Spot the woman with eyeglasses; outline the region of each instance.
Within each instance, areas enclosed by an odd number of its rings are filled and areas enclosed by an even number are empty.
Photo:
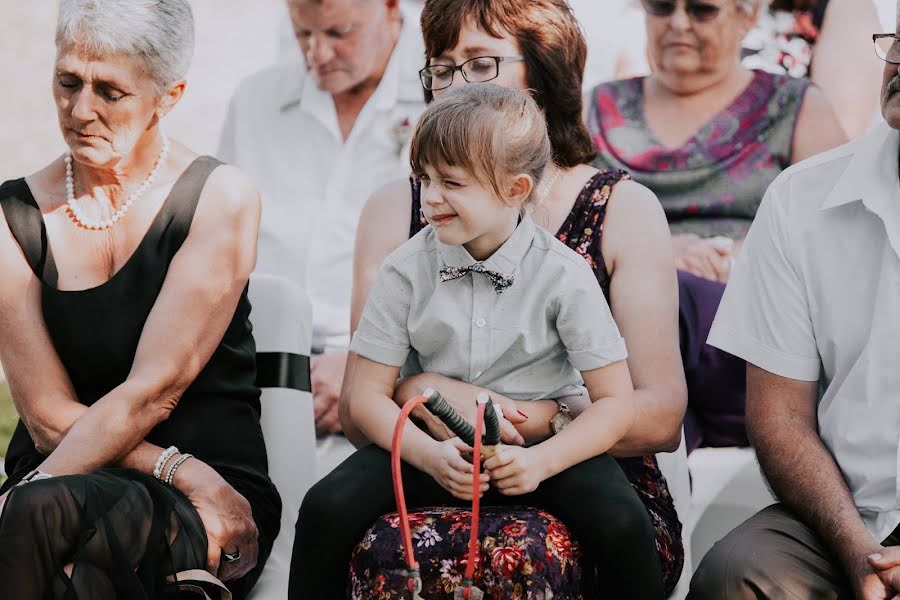
[[[749,70],[741,66],[741,40],[756,22],[761,0],[643,0],[652,75],[602,84],[594,89],[588,111],[588,126],[599,154],[594,164],[599,169],[627,168],[635,179],[656,193],[666,213],[673,239],[674,258],[679,271],[681,348],[688,385],[688,411],[684,425],[689,451],[701,445],[732,446],[747,444],[744,422],[744,362],[704,344],[730,271],[767,187],[782,170],[793,163],[843,143],[846,138],[824,94],[807,80]]]
[[[871,124],[878,105],[876,92],[880,66],[872,59],[867,36],[880,27],[876,8],[871,0],[773,0],[769,7],[761,11],[757,24],[744,39],[742,64],[749,69],[755,69],[809,79],[820,88],[832,104],[841,125],[851,139],[861,136]]]
[[[529,90],[545,114],[554,160],[539,182],[532,219],[582,255],[600,283],[629,351],[628,366],[634,382],[638,417],[628,435],[610,450],[647,510],[655,532],[659,563],[667,592],[673,590],[680,577],[684,558],[679,517],[654,453],[678,450],[687,392],[678,351],[676,279],[668,230],[658,199],[622,171],[599,171],[589,165],[595,154],[582,118],[582,81],[587,44],[566,0],[427,0],[421,17],[427,60],[421,75],[427,101],[469,83],[488,81],[497,85]],[[291,575],[299,590],[314,561],[322,560],[322,547],[308,541],[332,535],[329,515],[346,512],[355,520],[342,522],[342,530],[354,541],[342,548],[340,557],[349,564],[354,544],[360,541],[377,516],[395,509],[389,480],[373,479],[372,452],[362,449],[310,490],[301,509]],[[360,218],[354,258],[354,291],[351,330],[355,330],[382,259],[423,228],[420,183],[415,179],[389,185],[371,197]],[[486,391],[503,408],[503,442],[510,444],[532,444],[548,438],[589,405],[585,395],[560,404],[553,400],[516,402],[473,384],[432,374],[405,371],[406,378],[400,381],[393,397],[400,405],[429,387],[439,390],[465,418],[474,423],[476,393]],[[345,433],[360,447],[369,442],[355,426],[346,401],[354,384],[355,360],[350,356],[342,393],[342,423]],[[448,431],[426,412],[413,412],[436,439],[448,439]],[[365,599],[388,591],[374,592],[377,580],[355,581],[357,597]],[[368,505],[378,502],[382,512],[363,513],[360,500],[364,496]]]

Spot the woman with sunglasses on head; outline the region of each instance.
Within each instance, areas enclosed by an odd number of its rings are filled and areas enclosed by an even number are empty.
[[[746,67],[799,78],[807,78],[820,87],[834,107],[839,121],[850,138],[854,139],[862,135],[871,124],[878,105],[877,84],[880,72],[877,61],[872,61],[868,35],[880,28],[876,7],[871,0],[773,0],[767,9],[762,10],[757,24],[744,40],[742,64]]]
[[[565,0],[427,0],[421,16],[427,63],[421,75],[427,101],[466,84],[486,81],[503,86],[529,90],[545,114],[554,160],[540,180],[531,219],[584,256],[600,283],[629,351],[628,366],[634,381],[637,416],[633,428],[611,450],[644,505],[653,524],[659,560],[667,592],[673,590],[680,576],[684,558],[678,514],[653,454],[678,450],[687,392],[678,351],[676,278],[668,229],[658,199],[622,171],[599,171],[589,165],[595,154],[582,119],[582,79],[587,48],[579,25]],[[425,226],[421,216],[421,184],[415,179],[388,185],[372,197],[362,213],[356,240],[351,330],[355,330],[376,275],[384,258]],[[533,444],[550,437],[569,419],[589,406],[586,396],[561,405],[552,400],[518,403],[494,393],[490,396],[503,407],[503,441],[512,444]],[[431,373],[424,373],[401,380],[393,397],[400,405],[429,387],[437,388],[470,422],[474,422],[474,398],[481,388]],[[354,384],[355,362],[348,362],[342,394],[342,422],[346,434],[359,446],[369,443],[353,425],[348,413],[348,395]],[[425,411],[416,413],[436,438],[448,439],[446,429]],[[317,484],[306,497],[307,508],[313,508],[316,496],[333,503]]]
[[[625,168],[658,196],[667,215],[673,239],[674,258],[679,270],[681,347],[688,386],[688,412],[685,424],[688,452],[700,445],[730,446],[747,444],[744,422],[744,362],[706,345],[705,341],[732,266],[767,187],[786,166],[845,142],[846,138],[824,94],[807,80],[745,69],[740,63],[742,39],[756,22],[761,0],[643,0],[652,75],[602,84],[593,90],[586,120],[599,154],[594,164],[600,169]]]

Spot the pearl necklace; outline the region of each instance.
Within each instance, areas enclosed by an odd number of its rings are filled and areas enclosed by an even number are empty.
[[[64,158],[66,166],[66,182],[67,204],[74,220],[86,229],[95,230],[105,230],[110,228],[116,223],[123,218],[134,202],[140,198],[155,181],[159,171],[169,152],[170,148],[169,138],[161,132],[162,144],[162,149],[152,170],[142,184],[129,195],[125,203],[116,210],[111,217],[103,219],[94,219],[86,217],[75,200],[74,187],[74,179],[71,153],[67,152]]]

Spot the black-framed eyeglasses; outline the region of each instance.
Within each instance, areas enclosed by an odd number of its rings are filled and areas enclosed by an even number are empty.
[[[686,0],[685,5],[685,10],[688,16],[692,21],[699,22],[709,22],[715,20],[721,12],[722,7],[718,5],[705,2],[699,2],[691,0]],[[667,18],[672,16],[676,10],[677,4],[675,0],[642,0],[642,4],[646,12],[651,15],[657,17]]]
[[[524,56],[478,56],[470,59],[459,65],[431,65],[424,68],[419,71],[421,83],[425,90],[434,91],[445,89],[451,86],[455,72],[459,70],[466,82],[472,83],[485,82],[495,79],[499,76],[499,63],[504,62],[520,61],[524,60]]]
[[[876,55],[882,60],[888,63],[896,65],[900,64],[900,36],[892,33],[884,33],[882,34],[874,34],[872,37],[874,43]]]

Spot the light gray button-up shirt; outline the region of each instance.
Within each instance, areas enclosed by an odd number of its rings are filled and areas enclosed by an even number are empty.
[[[502,293],[497,293],[487,275],[472,272],[458,279],[441,282],[441,267],[467,267],[476,262],[463,247],[442,244],[429,225],[384,260],[351,344],[352,352],[388,366],[403,366],[402,376],[428,371],[484,387],[516,400],[554,398],[583,393],[581,372],[598,368],[627,358],[626,348],[597,281],[586,260],[525,216],[510,238],[483,264],[489,269],[514,276],[514,283]]]

